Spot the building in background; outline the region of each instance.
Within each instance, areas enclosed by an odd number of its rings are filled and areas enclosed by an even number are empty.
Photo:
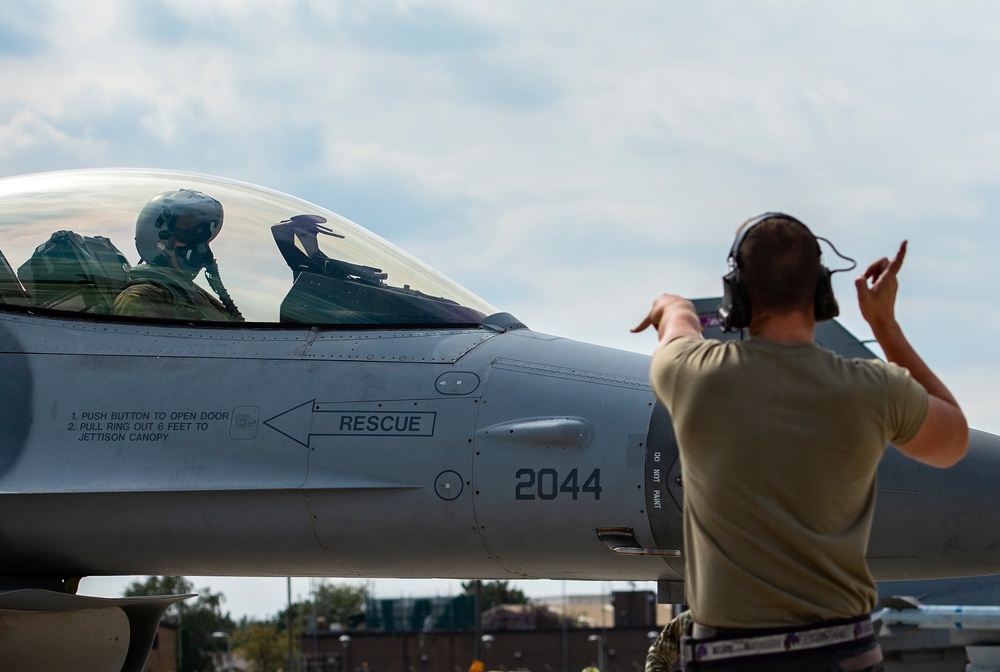
[[[670,616],[669,607],[657,609],[654,592],[638,591],[589,596],[563,597],[533,601],[527,605],[498,605],[483,612],[479,631],[476,627],[474,599],[469,594],[448,598],[370,600],[366,607],[365,629],[315,631],[302,636],[302,672],[466,672],[479,654],[486,670],[531,670],[543,672],[577,672],[587,666],[597,666],[604,672],[633,672],[643,669],[647,647]]]
[[[142,672],[178,672],[178,629],[176,624],[168,621],[161,621],[151,650]]]

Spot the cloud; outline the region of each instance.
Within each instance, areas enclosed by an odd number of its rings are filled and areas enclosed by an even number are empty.
[[[39,3],[6,3],[0,10],[0,55],[21,60],[34,57],[43,51],[54,37],[45,29],[48,18],[47,8]]]
[[[342,3],[331,11],[327,9],[329,19],[321,24],[326,28],[335,29],[354,43],[370,51],[399,53],[418,56],[478,51],[495,45],[499,39],[496,31],[484,23],[474,21],[462,11],[462,3],[449,3],[393,2],[377,1]],[[310,17],[323,14],[324,10],[318,2],[308,6],[312,13]]]

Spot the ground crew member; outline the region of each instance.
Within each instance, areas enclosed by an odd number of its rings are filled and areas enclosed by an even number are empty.
[[[786,214],[768,213],[743,224],[730,251],[731,272],[725,276],[720,316],[729,328],[749,327],[749,339],[724,342],[703,339],[698,315],[690,302],[668,293],[657,299],[636,332],[655,325],[660,336],[651,367],[652,388],[671,414],[678,440],[684,488],[685,591],[694,621],[692,641],[684,645],[685,670],[746,671],[821,670],[881,670],[881,656],[869,618],[878,594],[864,558],[874,509],[876,469],[888,442],[910,457],[940,468],[956,463],[968,449],[968,426],[954,397],[912,348],[895,318],[897,277],[906,253],[905,241],[894,258],[875,261],[855,282],[861,311],[889,361],[847,360],[814,343],[816,322],[837,315],[828,269],[822,265],[820,243],[802,222]]]

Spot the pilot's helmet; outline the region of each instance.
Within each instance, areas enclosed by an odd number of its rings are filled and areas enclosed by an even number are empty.
[[[136,247],[142,260],[151,265],[174,267],[173,259],[177,268],[195,275],[206,265],[214,260],[208,245],[218,234],[223,225],[223,208],[219,201],[203,193],[189,189],[180,189],[159,194],[148,201],[139,213],[136,224]]]

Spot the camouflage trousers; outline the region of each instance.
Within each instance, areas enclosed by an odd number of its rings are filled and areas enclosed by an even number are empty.
[[[645,672],[670,672],[674,670],[680,670],[680,645],[682,637],[692,635],[693,621],[690,611],[683,611],[666,625],[648,651],[645,666]]]

